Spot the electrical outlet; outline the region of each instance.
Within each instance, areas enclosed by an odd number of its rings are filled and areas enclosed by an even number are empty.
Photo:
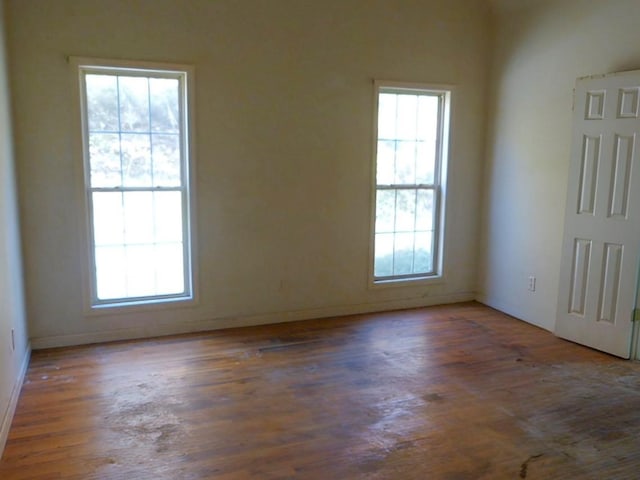
[[[15,334],[14,329],[11,329],[11,341],[12,351],[15,351]]]
[[[529,276],[528,281],[528,290],[532,292],[535,292],[536,288],[536,277],[534,276]]]

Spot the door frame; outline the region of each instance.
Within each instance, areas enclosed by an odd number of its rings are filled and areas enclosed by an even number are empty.
[[[633,312],[634,317],[632,323],[632,336],[630,358],[632,360],[640,360],[640,290],[640,265],[638,265],[638,271],[636,281],[636,285],[635,308]]]

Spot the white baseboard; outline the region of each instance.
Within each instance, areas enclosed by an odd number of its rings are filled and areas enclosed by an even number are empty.
[[[216,318],[212,315],[209,319],[178,324],[153,324],[148,326],[114,330],[67,335],[39,337],[31,338],[31,345],[34,350],[48,348],[96,343],[188,333],[239,327],[278,323],[309,319],[397,310],[460,302],[471,301],[475,298],[474,292],[463,292],[454,294],[393,300],[389,301],[324,307],[311,309],[222,317]]]
[[[0,425],[0,458],[1,460],[8,437],[9,432],[20,394],[29,364],[31,353],[31,345],[28,345],[24,355],[17,378],[14,383],[8,405],[2,418],[2,422]]]

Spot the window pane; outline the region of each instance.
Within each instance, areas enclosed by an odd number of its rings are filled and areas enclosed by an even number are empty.
[[[129,270],[127,276],[128,296],[164,295],[183,292],[184,286],[181,196],[180,192],[131,192],[126,194],[127,206],[127,224],[128,258]],[[152,199],[156,200],[154,205]]]
[[[87,75],[85,78],[87,93],[87,103],[88,123],[89,131],[117,131],[119,128],[117,96],[117,77],[112,75]]]
[[[179,135],[152,134],[152,144],[153,172],[153,182],[154,186],[164,186],[168,187],[181,185],[181,174],[180,167],[181,163],[180,152]]]
[[[394,183],[395,179],[395,141],[386,140],[378,141],[377,156],[377,184],[385,184],[389,185]]]
[[[395,184],[416,184],[416,143],[412,141],[396,141],[397,148],[396,153],[396,167]]]
[[[149,132],[149,92],[148,79],[143,77],[133,77],[119,76],[119,83],[120,119],[120,130],[124,132]]]
[[[415,240],[414,273],[429,273],[433,271],[433,255],[432,251],[433,241],[433,235],[432,231],[427,233],[416,233]]]
[[[120,143],[119,134],[90,133],[89,138],[89,154],[91,185],[93,187],[105,187],[110,188],[122,185],[121,172]]]
[[[125,250],[125,246],[106,246],[104,247],[96,247],[95,252],[97,297],[101,300],[106,300],[125,297],[127,295],[126,284],[126,272],[127,266]]]
[[[434,141],[424,141],[417,144],[416,180],[416,183],[421,184],[433,184],[435,181],[436,146],[435,139]]]
[[[178,133],[180,121],[179,110],[179,81],[176,79],[153,78],[149,80],[150,96],[151,120],[151,129],[154,132],[169,133]]]
[[[394,240],[394,262],[393,275],[404,275],[413,273],[413,259],[414,237],[414,233],[396,233]]]
[[[153,192],[123,192],[124,202],[125,234],[125,242],[128,244],[134,244],[153,243],[154,239],[154,223]]]
[[[393,232],[395,225],[395,202],[396,190],[379,190],[376,195],[376,219],[375,230],[377,233],[388,232]]]
[[[415,229],[417,231],[431,231],[434,227],[434,210],[433,208],[434,190],[419,190],[417,196],[416,222]]]
[[[398,190],[396,200],[396,208],[395,212],[396,216],[395,231],[398,232],[413,232],[414,230],[416,215],[416,190]]]
[[[396,139],[396,99],[397,95],[393,94],[387,94],[383,93],[379,95],[378,104],[378,139]]]
[[[122,245],[124,241],[124,217],[122,193],[118,192],[94,192],[92,197],[93,201],[93,208],[94,242],[96,246]]]
[[[139,297],[156,295],[155,271],[156,263],[155,250],[153,245],[131,245],[126,247],[127,274],[126,278],[127,286],[127,296],[132,297]]]
[[[418,109],[418,97],[415,95],[407,95],[403,94],[397,96],[397,124],[396,139],[415,140],[416,138],[417,117]]]
[[[435,95],[420,95],[418,102],[418,119],[417,138],[423,140],[434,143],[437,135],[440,97]]]
[[[184,275],[183,252],[182,244],[166,244],[156,246],[156,256],[155,263],[157,267],[157,293],[166,295],[182,293],[185,289],[184,280]]]
[[[375,234],[375,251],[374,274],[377,277],[389,276],[393,274],[394,234],[392,233]]]
[[[155,225],[154,240],[158,243],[174,243],[183,241],[182,220],[182,197],[181,192],[174,191],[168,192],[154,192],[155,208]]]
[[[121,136],[123,185],[131,187],[136,186],[151,186],[151,153],[150,136],[147,134],[122,134]]]

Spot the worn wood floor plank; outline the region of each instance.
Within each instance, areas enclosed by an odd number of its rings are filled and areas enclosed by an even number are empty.
[[[34,352],[0,468],[1,480],[119,479],[422,479],[639,479],[640,472],[640,367],[570,343],[476,303],[282,324],[136,341]]]

